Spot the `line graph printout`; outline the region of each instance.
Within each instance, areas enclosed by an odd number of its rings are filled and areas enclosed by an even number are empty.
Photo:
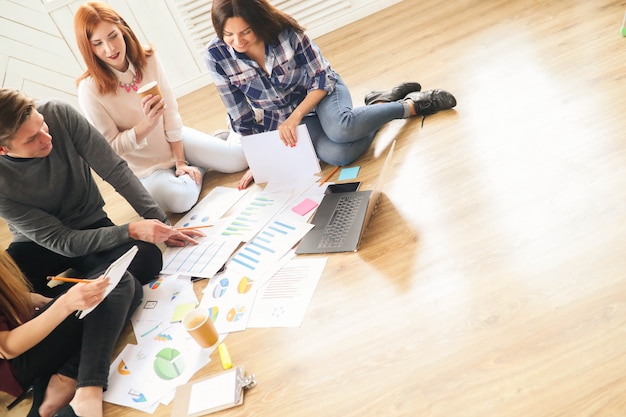
[[[183,274],[195,277],[210,278],[218,272],[237,248],[241,242],[237,239],[216,237],[212,236],[208,236],[201,239],[197,245],[189,245],[178,248],[168,247],[164,253],[164,265],[161,273],[166,274]]]
[[[319,258],[293,258],[270,278],[257,293],[247,325],[248,328],[259,327],[297,327],[301,325],[315,290],[325,267],[327,258]]]
[[[284,206],[292,197],[292,193],[280,193],[266,194],[260,193],[247,200],[243,206],[230,219],[230,221],[221,232],[221,235],[227,237],[235,237],[244,242],[248,241],[262,229]]]
[[[242,270],[249,274],[259,278],[269,269],[297,243],[313,226],[312,224],[278,217],[272,220],[255,236],[232,256],[227,266]]]

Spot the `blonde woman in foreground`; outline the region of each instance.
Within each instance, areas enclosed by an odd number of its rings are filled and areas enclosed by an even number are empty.
[[[27,417],[77,416],[88,417],[99,417],[103,415],[102,396],[107,383],[113,348],[126,322],[140,301],[142,294],[141,284],[128,272],[106,298],[105,290],[108,285],[108,278],[100,276],[87,283],[77,283],[53,300],[31,292],[30,285],[10,256],[4,250],[0,254],[0,367],[0,390],[17,396],[33,385],[33,404]],[[74,312],[95,306],[94,310],[83,319],[78,319]]]

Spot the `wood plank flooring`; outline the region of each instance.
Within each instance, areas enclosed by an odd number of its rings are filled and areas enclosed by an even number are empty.
[[[382,130],[368,153],[359,162],[364,188],[372,185],[390,141],[398,140],[392,170],[378,212],[358,253],[331,255],[301,328],[251,329],[229,335],[227,341],[234,363],[257,375],[258,386],[246,394],[244,405],[216,415],[229,416],[541,417],[626,416],[626,135],[625,40],[619,33],[626,1],[407,0],[317,40],[323,52],[350,87],[355,103],[360,105],[366,91],[388,88],[402,81],[420,81],[424,89],[445,88],[457,96],[458,108],[420,120],[394,121]],[[188,125],[210,132],[225,127],[224,109],[212,85],[180,99],[182,117]],[[111,218],[119,222],[134,218],[134,213],[104,186]],[[240,175],[208,174],[203,192],[217,185],[235,186]],[[134,417],[143,413],[106,404],[105,416]],[[220,370],[216,353],[211,363],[195,376],[199,378]],[[170,416],[171,406],[160,406],[154,416]],[[25,415],[26,403],[9,416]],[[128,330],[120,346],[130,341]]]

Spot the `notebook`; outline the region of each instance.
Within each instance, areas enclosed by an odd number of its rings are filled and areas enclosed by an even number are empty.
[[[109,284],[105,292],[105,297],[115,288],[122,278],[128,267],[138,251],[138,246],[132,246],[129,250],[112,263],[103,274],[104,276],[109,278]],[[78,316],[80,320],[82,319],[88,314],[96,308],[97,305],[80,312]]]
[[[311,221],[314,226],[304,237],[296,249],[297,254],[331,253],[357,251],[368,224],[380,199],[386,176],[395,146],[394,140],[386,157],[373,190],[325,194]]]

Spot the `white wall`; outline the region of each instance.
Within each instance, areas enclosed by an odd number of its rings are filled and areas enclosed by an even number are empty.
[[[36,98],[53,96],[64,99],[77,106],[75,80],[85,69],[74,39],[73,26],[73,13],[84,0],[0,0],[0,62],[1,86],[21,90]],[[208,84],[211,80],[203,60],[203,47],[213,36],[210,20],[210,0],[108,0],[109,4],[118,11],[135,31],[142,42],[151,43],[157,50],[177,96],[184,95]],[[402,0],[272,0],[273,4],[292,15],[307,28],[307,32],[314,38],[390,6]]]

